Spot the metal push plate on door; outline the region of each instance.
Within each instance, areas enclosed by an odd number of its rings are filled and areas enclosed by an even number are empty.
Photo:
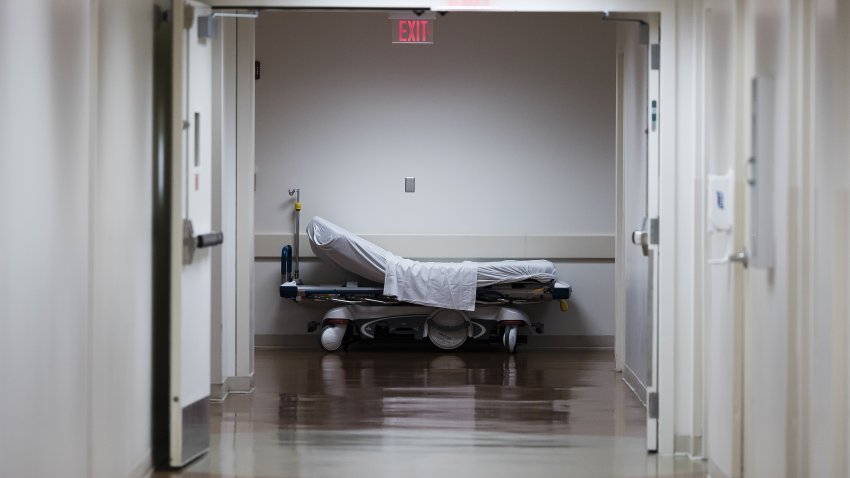
[[[223,232],[213,232],[197,235],[195,235],[192,222],[188,219],[184,219],[183,224],[183,264],[188,265],[192,263],[194,259],[194,254],[196,249],[216,246],[223,243]]]

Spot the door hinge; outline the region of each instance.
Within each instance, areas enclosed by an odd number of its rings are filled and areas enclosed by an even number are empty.
[[[154,5],[154,26],[157,30],[161,25],[166,23],[170,21],[170,11],[158,5]]]
[[[255,61],[255,80],[259,80],[261,76],[261,65],[260,61]]]
[[[647,411],[649,419],[658,419],[658,392],[649,392],[647,395]]]
[[[655,43],[650,46],[651,60],[651,70],[660,70],[660,44]]]
[[[187,30],[191,29],[194,23],[195,17],[195,10],[192,5],[186,4],[184,7],[184,28]]]
[[[659,244],[659,218],[655,217],[650,219],[649,224],[649,236],[650,244],[657,245]]]

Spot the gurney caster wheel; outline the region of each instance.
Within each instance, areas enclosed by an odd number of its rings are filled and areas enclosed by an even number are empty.
[[[518,333],[518,329],[516,325],[506,326],[503,336],[503,346],[507,349],[509,353],[514,353],[516,349]]]
[[[328,352],[336,352],[341,346],[347,330],[347,326],[343,325],[326,325],[322,330],[320,337],[320,344],[323,349]]]

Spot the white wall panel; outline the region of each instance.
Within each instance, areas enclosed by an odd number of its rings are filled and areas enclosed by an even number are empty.
[[[7,388],[0,396],[0,459],[4,475],[88,477],[87,436],[91,429],[89,415],[90,354],[89,261],[90,83],[92,12],[87,1],[34,1],[16,3],[14,15],[0,16],[0,122],[0,306],[0,382]]]
[[[213,228],[222,232],[226,240],[221,246],[213,249],[213,331],[212,383],[223,384],[227,378],[236,375],[236,226],[236,59],[236,20],[228,18],[219,18],[219,36],[213,40],[214,81],[213,102],[214,167]]]
[[[737,476],[741,467],[740,446],[740,385],[734,372],[741,365],[739,349],[740,337],[734,308],[737,266],[706,266],[704,289],[705,338],[706,410],[707,429],[705,446],[711,469],[720,476]],[[735,2],[726,0],[711,0],[705,4],[706,39],[705,62],[705,168],[703,174],[722,175],[735,168],[735,159],[738,153],[737,142],[737,95],[740,88],[737,63],[744,51],[736,46],[741,39],[738,34],[738,21]],[[708,234],[703,228],[704,256],[713,259],[725,257],[735,249],[735,233]],[[738,191],[743,191],[741,183],[745,178],[737,178]]]
[[[743,445],[745,473],[755,476],[800,476],[790,468],[796,460],[793,454],[782,460],[776,460],[777,450],[784,449],[793,433],[790,428],[792,421],[777,418],[794,413],[793,396],[789,391],[794,388],[788,357],[795,354],[796,345],[790,332],[795,326],[795,319],[788,306],[793,281],[790,271],[795,269],[793,258],[797,251],[788,242],[796,228],[790,221],[798,207],[795,200],[799,197],[792,181],[799,155],[801,128],[795,126],[799,95],[795,69],[794,49],[799,38],[792,29],[792,0],[779,1],[756,0],[751,3],[750,30],[753,54],[750,73],[744,79],[762,76],[772,77],[775,85],[775,98],[759,98],[774,103],[775,116],[758,118],[760,127],[765,128],[774,145],[775,157],[760,157],[761,161],[772,161],[775,174],[771,177],[760,176],[757,181],[773,182],[775,194],[773,211],[777,235],[762,240],[776,240],[776,251],[788,251],[777,255],[775,267],[770,270],[751,268],[746,273],[746,319],[744,323],[744,424],[745,436]],[[752,215],[752,203],[748,212]]]
[[[695,278],[677,289],[675,342],[676,368],[675,435],[690,439],[690,446],[675,451],[689,453],[693,456],[702,456],[701,439],[701,365],[699,361],[702,343],[700,338],[701,310],[695,306],[696,291],[702,286],[700,282],[702,255],[698,253],[703,241],[697,242],[697,231],[704,212],[703,191],[698,185],[704,174],[700,169],[703,165],[702,119],[704,110],[702,85],[703,63],[703,2],[688,0],[679,3],[677,10],[677,97],[678,117],[681,123],[677,130],[676,157],[692,159],[678,162],[676,173],[679,186],[677,215],[676,250],[676,276]],[[688,184],[697,185],[692,188],[682,187]],[[687,124],[690,118],[694,118],[693,124]]]
[[[814,161],[810,166],[814,188],[813,280],[812,351],[812,375],[808,385],[808,414],[811,418],[808,426],[800,432],[800,442],[809,446],[801,462],[809,464],[808,476],[848,476],[850,472],[847,450],[850,443],[850,427],[848,423],[850,368],[848,361],[848,318],[850,314],[848,303],[850,256],[848,245],[850,238],[850,201],[850,138],[847,134],[850,129],[850,60],[844,47],[850,40],[850,4],[837,0],[821,0],[812,3],[811,21],[812,33],[812,116],[813,140],[811,144]]]
[[[30,477],[56,476],[96,478],[145,474],[150,465],[150,251],[151,158],[150,104],[152,1],[93,2],[41,0],[15,3],[14,14],[0,16],[0,103],[0,224],[0,364],[0,380],[8,390],[0,395],[0,460],[3,476]]]
[[[98,3],[96,154],[93,158],[93,174],[91,188],[92,255],[91,260],[92,282],[91,370],[92,376],[91,405],[92,412],[91,477],[107,477],[128,476],[150,466],[151,409],[150,396],[151,372],[151,263],[152,153],[151,148],[152,34],[151,19],[153,1],[121,0]]]
[[[236,20],[236,104],[236,207],[237,211],[236,224],[236,286],[237,294],[236,299],[237,321],[235,329],[236,345],[236,376],[244,378],[254,375],[254,328],[255,316],[254,293],[255,288],[253,259],[255,204],[255,151],[256,139],[255,130],[256,106],[254,72],[256,27],[253,19],[240,18]]]

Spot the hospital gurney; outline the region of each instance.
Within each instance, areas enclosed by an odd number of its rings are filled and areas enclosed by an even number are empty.
[[[310,331],[321,329],[320,344],[326,351],[334,351],[356,339],[372,339],[382,335],[407,335],[419,340],[427,338],[440,349],[449,350],[462,346],[468,339],[487,342],[499,341],[512,353],[523,338],[517,333],[520,327],[531,326],[535,332],[542,333],[542,324],[532,324],[526,313],[513,306],[560,299],[563,311],[572,291],[569,285],[555,280],[555,269],[553,263],[545,260],[448,263],[412,261],[395,255],[364,239],[319,217],[314,217],[306,227],[310,245],[317,257],[366,279],[383,285],[363,285],[353,282],[342,285],[305,285],[292,276],[292,248],[284,245],[281,256],[281,271],[285,281],[279,288],[279,296],[297,301],[323,301],[340,304],[326,312],[321,322],[311,324]]]

